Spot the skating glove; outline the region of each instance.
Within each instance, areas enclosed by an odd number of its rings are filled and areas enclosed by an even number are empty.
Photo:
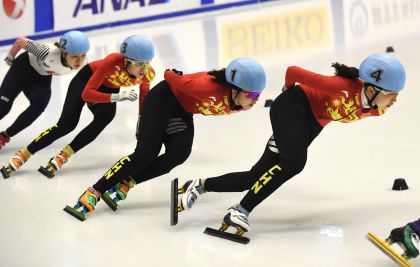
[[[9,54],[8,54],[6,58],[3,60],[5,61],[7,65],[12,66],[13,62],[15,59],[14,57]]]
[[[171,71],[178,75],[181,75],[179,76],[183,75],[183,72],[176,69],[173,69],[169,70],[171,69],[166,69],[166,71]]]
[[[132,102],[136,100],[138,96],[136,92],[132,89],[122,88],[118,94],[111,94],[111,102],[115,102],[124,101],[128,100]]]

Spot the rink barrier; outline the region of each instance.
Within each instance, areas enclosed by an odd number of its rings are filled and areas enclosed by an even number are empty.
[[[71,28],[64,30],[54,31],[53,13],[52,0],[47,0],[43,1],[35,0],[35,26],[34,33],[26,36],[31,39],[35,40],[53,37],[56,36],[60,36],[64,33],[70,30],[90,31],[100,29],[138,23],[161,20],[164,19],[184,16],[230,8],[262,3],[264,2],[283,1],[285,0],[248,0],[223,4],[200,7],[192,9],[162,14],[154,15],[132,19],[99,24],[95,25],[75,28]],[[0,40],[0,46],[11,45],[15,40],[15,39],[22,35],[17,35],[16,37],[3,40]],[[212,1],[202,0],[202,3],[207,3]],[[46,2],[48,6],[45,6]]]

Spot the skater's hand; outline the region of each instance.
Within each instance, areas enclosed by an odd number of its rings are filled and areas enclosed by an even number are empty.
[[[288,88],[284,85],[282,88],[282,92],[286,91],[287,89]]]
[[[181,75],[179,76],[183,75],[183,72],[176,69],[173,69],[169,70],[171,69],[166,69],[166,71],[171,71],[178,75]]]
[[[3,60],[5,61],[7,65],[12,66],[13,62],[15,59],[14,57],[9,54],[8,54],[6,58]]]
[[[122,88],[118,94],[112,94],[111,97],[111,102],[127,101],[125,100],[127,100],[132,102],[136,100],[138,96],[136,92],[132,89],[130,89]]]

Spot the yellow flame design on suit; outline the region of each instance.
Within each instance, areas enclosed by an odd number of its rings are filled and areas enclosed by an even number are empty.
[[[196,104],[197,109],[203,114],[206,115],[226,115],[230,113],[226,111],[226,105],[224,104],[228,103],[227,98],[225,96],[223,101],[216,102],[214,101],[209,101],[197,103]]]
[[[341,97],[341,99],[334,99],[332,102],[332,106],[329,106],[328,102],[324,103],[328,107],[327,111],[332,119],[335,120],[341,120],[345,122],[350,122],[355,121],[361,119],[353,112],[357,111],[357,107],[355,107],[355,102],[352,98],[346,102],[346,98],[345,97]]]

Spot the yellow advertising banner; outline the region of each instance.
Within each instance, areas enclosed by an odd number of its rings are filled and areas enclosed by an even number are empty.
[[[239,18],[233,21],[221,21],[219,24],[220,45],[222,45],[222,58],[223,62],[228,62],[233,58],[241,56],[246,56],[256,58],[262,58],[278,54],[304,52],[307,50],[312,50],[318,47],[329,47],[332,42],[332,32],[328,5],[323,4],[322,6],[302,8],[287,12],[283,10],[279,9],[278,15],[274,14],[254,16],[253,18],[245,17]]]

